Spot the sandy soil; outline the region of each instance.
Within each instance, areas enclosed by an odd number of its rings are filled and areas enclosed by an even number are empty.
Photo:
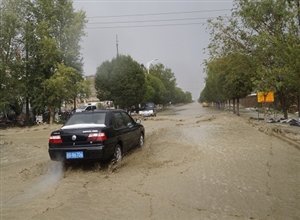
[[[217,111],[210,108],[202,108],[197,102],[184,106],[171,108],[169,111],[159,112],[157,118],[144,118],[142,122],[146,129],[146,145],[142,148],[134,149],[126,155],[121,163],[115,167],[100,163],[82,164],[75,164],[64,167],[59,163],[50,161],[47,150],[47,145],[50,132],[61,126],[57,125],[41,125],[28,128],[13,128],[0,131],[1,183],[1,208],[0,219],[99,219],[250,219],[300,219],[300,152],[296,145],[300,142],[299,128],[290,128],[286,126],[267,125],[230,114]]]

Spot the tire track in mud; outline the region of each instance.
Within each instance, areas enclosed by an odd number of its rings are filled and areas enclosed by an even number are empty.
[[[256,127],[248,129],[250,125],[245,127],[245,121],[234,115],[218,113],[218,115],[206,114],[186,117],[174,114],[174,117],[160,116],[153,118],[142,119],[146,129],[145,147],[141,148],[136,148],[125,155],[121,163],[115,166],[104,165],[72,166],[68,169],[62,168],[62,175],[58,181],[47,189],[40,188],[38,194],[34,195],[30,190],[46,176],[50,164],[42,143],[47,142],[49,132],[42,132],[39,142],[24,147],[17,141],[13,140],[12,146],[8,144],[11,140],[4,140],[1,146],[9,161],[5,166],[4,182],[13,185],[6,188],[5,196],[11,196],[16,189],[17,194],[13,199],[7,202],[4,213],[6,219],[54,219],[58,217],[65,219],[212,219],[258,219],[273,218],[277,213],[284,212],[290,217],[297,216],[298,211],[291,209],[299,207],[293,204],[296,200],[293,193],[297,190],[296,173],[290,189],[283,188],[286,181],[279,179],[281,175],[287,179],[291,176],[289,172],[293,167],[298,168],[297,157],[292,158],[294,162],[290,165],[289,160],[293,154],[287,154],[290,158],[282,161],[278,160],[279,154],[283,152],[274,137],[268,136],[274,145],[270,145],[266,139],[266,135],[258,131]],[[20,198],[25,193],[32,197],[21,203]],[[24,150],[30,150],[30,155],[22,153],[19,149]],[[271,196],[266,195],[268,189],[266,183],[270,188]],[[284,194],[286,189],[290,193],[288,197]],[[284,169],[283,162],[290,166]],[[236,139],[233,133],[242,137]],[[190,110],[199,113],[200,109]],[[40,134],[32,129],[33,134]],[[21,132],[28,137],[28,132]],[[14,183],[20,181],[20,186]]]
[[[129,175],[133,178],[135,183],[134,185],[131,185],[130,181],[125,184],[124,188],[141,196],[141,198],[149,197],[149,216],[152,216],[154,210],[153,201],[153,196],[146,190],[141,189],[144,187],[148,187],[149,182],[153,181],[153,177],[158,174],[171,169],[175,166],[177,167],[183,164],[186,164],[176,173],[180,175],[188,171],[192,168],[194,160],[196,160],[193,150],[199,152],[193,145],[186,143],[182,134],[180,126],[178,126],[177,122],[182,122],[182,120],[173,120],[171,124],[165,125],[158,129],[151,132],[147,132],[146,141],[144,147],[132,150],[134,151],[128,154],[121,163],[125,163],[121,167],[117,167],[117,171],[113,174],[109,174],[107,178],[110,183],[112,188],[116,187],[119,183],[117,182]],[[118,173],[123,166],[127,169],[122,173]],[[134,174],[130,175],[130,172],[139,172],[139,175]],[[168,198],[163,198],[163,200],[168,201]],[[175,205],[170,201],[171,206]],[[160,197],[155,197],[156,199],[160,199]]]
[[[180,170],[177,170],[177,175],[184,174],[194,167],[195,161],[199,160],[199,150],[194,145],[187,142],[182,131],[182,127],[191,126],[195,126],[189,123],[185,124],[185,120],[180,119],[171,121],[174,122],[147,134],[146,143],[141,152],[136,153],[140,155],[133,160],[131,158],[130,164],[134,166],[141,166],[142,170],[143,176],[138,183],[139,188],[133,187],[128,188],[133,192],[136,193],[142,197],[149,197],[149,201],[150,205],[149,210],[149,216],[150,218],[154,216],[154,204],[155,200],[159,200],[169,204],[172,207],[183,210],[188,208],[198,210],[200,209],[182,205],[166,197],[157,196],[145,190],[140,189],[144,184],[147,189],[147,179],[152,180],[152,176],[158,172],[160,173],[165,172],[161,170],[172,170],[172,167],[184,165]]]
[[[179,166],[180,164],[188,162],[193,160],[194,151],[197,150],[194,146],[186,141],[184,136],[182,132],[181,125],[173,123],[171,129],[170,127],[166,128],[162,128],[155,131],[148,135],[146,145],[141,153],[142,158],[138,159],[143,161],[141,162],[146,162],[147,168],[148,170],[169,166]]]

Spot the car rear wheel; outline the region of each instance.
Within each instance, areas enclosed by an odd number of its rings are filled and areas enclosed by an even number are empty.
[[[115,148],[115,150],[113,158],[116,163],[120,162],[122,159],[122,152],[121,147],[118,143]]]
[[[141,132],[139,142],[139,147],[143,147],[144,143],[144,136]]]

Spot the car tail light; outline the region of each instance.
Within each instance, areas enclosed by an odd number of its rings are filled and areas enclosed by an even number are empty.
[[[51,135],[49,139],[49,143],[54,144],[61,144],[62,142],[61,136],[59,135]]]
[[[96,133],[90,133],[88,137],[87,141],[105,141],[107,138],[105,133],[103,132],[100,132]]]

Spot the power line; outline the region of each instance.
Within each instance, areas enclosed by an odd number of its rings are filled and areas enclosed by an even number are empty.
[[[128,1],[122,0],[75,0],[72,2],[93,3],[189,3],[210,2],[208,3],[217,2],[227,2],[232,3],[233,0],[142,0],[144,1],[138,0],[126,0]]]
[[[121,17],[125,17],[142,16],[150,16],[163,15],[180,14],[198,13],[212,12],[223,11],[229,11],[232,9],[221,9],[217,10],[208,10],[194,11],[178,12],[171,12],[159,13],[143,14],[135,14],[119,15],[103,16],[95,16],[87,17],[88,19],[93,18],[104,18]]]
[[[136,28],[151,27],[155,27],[172,26],[181,26],[192,25],[207,24],[207,22],[195,22],[191,23],[182,23],[164,24],[157,24],[139,25],[128,25],[110,26],[90,27],[86,27],[85,29],[106,29],[123,28]],[[130,23],[143,22],[147,22],[145,21],[130,21],[126,22],[113,22],[109,24],[126,23]],[[171,21],[188,20],[193,20],[198,19],[196,18],[194,19],[172,19],[168,21]],[[162,22],[167,20],[155,20],[151,22],[158,21]],[[212,17],[209,19],[218,18],[216,17]],[[198,18],[200,19],[206,19],[204,18]],[[223,16],[223,18],[227,18],[225,17]],[[104,23],[99,23],[102,24]]]
[[[90,24],[110,24],[127,23],[133,23],[150,22],[163,22],[174,21],[178,21],[195,20],[204,19],[208,19],[217,18],[215,17],[208,17],[204,18],[188,18],[176,19],[172,19],[156,20],[148,20],[132,21],[121,21],[105,22],[99,22],[87,23]]]
[[[203,23],[196,22],[198,23],[192,23],[176,24],[165,24],[143,25],[122,26],[118,26],[102,27],[86,28],[84,29],[105,29],[122,28],[135,28],[150,27],[154,27],[171,26],[176,26],[193,25],[206,24],[206,22],[201,22]]]

